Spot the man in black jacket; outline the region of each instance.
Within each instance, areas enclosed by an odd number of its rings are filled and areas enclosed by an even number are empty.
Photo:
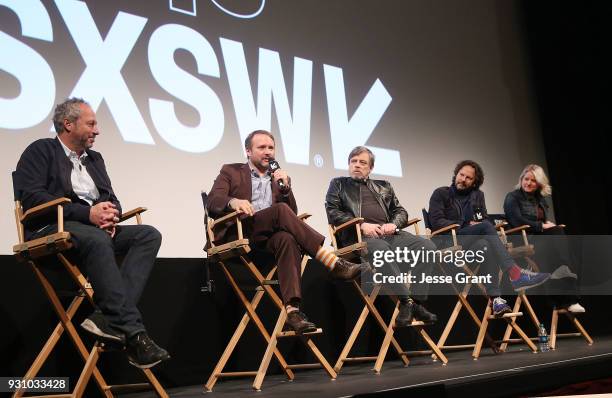
[[[113,191],[101,154],[91,149],[99,132],[95,113],[87,102],[78,98],[71,98],[58,105],[55,109],[53,121],[57,134],[56,138],[40,139],[29,145],[23,153],[17,165],[15,177],[24,211],[49,201],[63,197],[71,199],[71,203],[64,205],[64,229],[71,234],[74,255],[92,284],[96,309],[80,326],[104,341],[126,344],[129,363],[141,368],[149,368],[170,357],[166,350],[159,347],[149,338],[136,305],[140,297],[152,268],[161,243],[161,234],[153,227],[145,225],[117,226],[121,212],[121,206]],[[25,225],[26,239],[33,239],[57,230],[56,219],[42,216]],[[120,269],[115,258],[117,254],[125,255]]]
[[[551,277],[549,273],[536,273],[520,268],[511,257],[501,242],[493,225],[486,219],[487,215],[484,193],[479,189],[484,181],[484,174],[480,165],[472,160],[465,160],[458,163],[454,170],[453,181],[450,187],[441,187],[436,189],[431,196],[429,204],[429,215],[432,231],[454,224],[460,224],[457,234],[463,249],[478,250],[485,250],[483,271],[491,276],[492,283],[484,284],[488,294],[492,299],[493,311],[495,315],[500,315],[511,311],[505,300],[500,297],[500,293],[497,267],[507,273],[515,291],[521,291],[542,284]]]
[[[408,214],[399,202],[390,183],[383,180],[375,180],[368,178],[375,164],[375,155],[365,146],[358,146],[351,151],[348,158],[350,177],[338,177],[331,181],[326,197],[326,210],[329,224],[337,226],[356,217],[363,217],[366,221],[360,225],[361,231],[368,248],[368,261],[375,266],[384,265],[386,272],[396,276],[402,275],[397,258],[392,261],[381,261],[382,254],[389,252],[397,253],[396,249],[415,251],[436,251],[435,245],[430,241],[400,230],[408,225]],[[438,317],[425,309],[421,302],[427,299],[428,284],[419,282],[422,275],[430,275],[433,264],[421,261],[410,265],[411,274],[417,279],[409,287],[403,283],[385,284],[391,291],[398,294],[400,301],[400,311],[396,320],[396,326],[407,326],[415,319],[427,322],[435,322]],[[350,231],[339,236],[339,245],[344,245],[351,240]]]

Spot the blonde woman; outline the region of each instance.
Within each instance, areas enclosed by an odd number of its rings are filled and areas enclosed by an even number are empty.
[[[536,253],[534,257],[543,272],[552,272],[561,265],[566,265],[570,267],[571,259],[563,227],[556,226],[550,206],[546,199],[551,195],[552,191],[548,178],[542,167],[531,163],[525,167],[520,175],[519,180],[515,190],[507,194],[504,203],[504,211],[509,224],[513,227],[524,225],[529,225],[528,234],[537,236],[535,241]],[[577,287],[576,278],[564,278],[550,281],[549,291],[563,294],[549,295],[555,306],[565,308],[574,313],[585,312],[585,308],[578,303]]]

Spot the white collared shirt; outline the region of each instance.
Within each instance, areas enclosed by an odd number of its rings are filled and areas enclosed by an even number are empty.
[[[78,154],[74,151],[71,150],[57,137],[62,146],[67,157],[69,158],[73,165],[71,173],[71,180],[72,188],[78,197],[91,205],[99,198],[100,194],[93,180],[82,162],[88,155],[85,150],[79,158]]]

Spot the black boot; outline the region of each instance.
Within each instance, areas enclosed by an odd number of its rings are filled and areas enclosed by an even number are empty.
[[[404,327],[409,326],[412,322],[414,318],[413,310],[414,308],[414,301],[410,300],[400,300],[399,313],[395,321],[395,327]]]
[[[169,353],[164,349],[160,347],[148,336],[146,332],[141,332],[129,338],[127,344],[127,354],[129,362],[133,365],[142,369],[150,368],[156,365],[162,361],[170,359]]]

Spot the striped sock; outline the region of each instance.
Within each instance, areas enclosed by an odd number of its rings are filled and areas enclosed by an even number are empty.
[[[332,251],[321,246],[315,255],[315,259],[319,261],[324,264],[329,271],[333,270],[338,258]]]
[[[285,307],[287,314],[288,314],[295,311],[299,311],[299,307],[288,304]]]

